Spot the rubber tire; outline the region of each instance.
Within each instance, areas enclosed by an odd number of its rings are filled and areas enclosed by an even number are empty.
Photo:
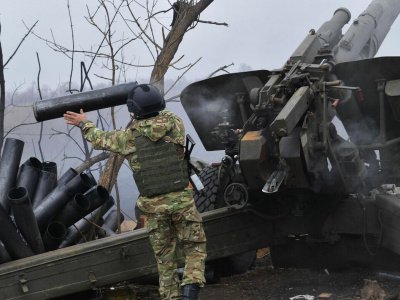
[[[200,213],[209,211],[226,206],[226,205],[223,199],[223,193],[219,190],[218,181],[218,167],[211,167],[213,166],[204,168],[198,175],[204,187],[200,195],[194,193],[194,198],[197,208]],[[218,268],[222,276],[228,276],[236,274],[241,274],[252,268],[254,265],[256,257],[256,250],[243,253],[224,258],[211,263],[213,265]]]
[[[198,175],[204,187],[200,194],[194,193],[194,200],[196,204],[197,208],[200,213],[209,211],[225,206],[223,199],[223,195],[221,191],[219,191],[218,182],[218,168],[210,166],[203,169]]]

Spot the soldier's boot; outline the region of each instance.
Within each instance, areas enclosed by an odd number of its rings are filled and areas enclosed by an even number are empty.
[[[184,285],[182,289],[183,296],[183,300],[197,300],[200,288],[199,285],[195,284],[186,284],[188,285]]]

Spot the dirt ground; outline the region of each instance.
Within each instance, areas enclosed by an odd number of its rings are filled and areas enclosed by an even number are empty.
[[[257,259],[253,268],[244,274],[227,277],[222,277],[220,283],[216,284],[208,284],[200,291],[199,300],[229,299],[232,300],[256,300],[261,299],[278,300],[283,299],[288,300],[293,297],[297,297],[292,299],[327,299],[331,300],[342,299],[388,300],[395,299],[400,299],[400,274],[381,272],[372,270],[360,269],[355,269],[338,271],[328,270],[284,269],[273,268],[269,253],[266,253]],[[159,299],[156,285],[135,285],[136,295],[137,299]],[[306,296],[304,295],[314,296],[308,298],[299,296]]]

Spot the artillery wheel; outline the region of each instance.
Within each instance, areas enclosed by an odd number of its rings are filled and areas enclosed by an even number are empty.
[[[210,166],[204,169],[198,175],[204,186],[201,195],[194,194],[194,198],[197,208],[200,213],[209,211],[226,206],[223,195],[223,191],[219,190],[219,180],[218,176],[219,172],[219,168]],[[240,274],[245,272],[253,266],[256,258],[256,250],[243,253],[224,258],[211,262],[211,265],[218,268],[223,276],[227,276],[235,274]]]
[[[204,186],[204,188],[200,194],[194,194],[194,198],[197,208],[200,213],[213,210],[221,207],[225,206],[223,198],[223,193],[219,190],[218,179],[218,167],[207,167],[202,170],[198,175],[200,179]]]

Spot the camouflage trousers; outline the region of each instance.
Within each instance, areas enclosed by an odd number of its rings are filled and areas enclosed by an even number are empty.
[[[159,277],[159,291],[162,299],[181,299],[181,290],[179,286],[189,284],[199,284],[199,286],[204,286],[205,280],[204,276],[206,253],[206,239],[202,224],[202,220],[193,201],[192,205],[171,212],[157,213],[151,213],[147,214],[147,229],[149,233],[149,237],[154,251],[157,262]],[[176,249],[178,239],[182,246],[185,256],[185,264],[182,283],[180,283],[177,272],[177,260]]]

